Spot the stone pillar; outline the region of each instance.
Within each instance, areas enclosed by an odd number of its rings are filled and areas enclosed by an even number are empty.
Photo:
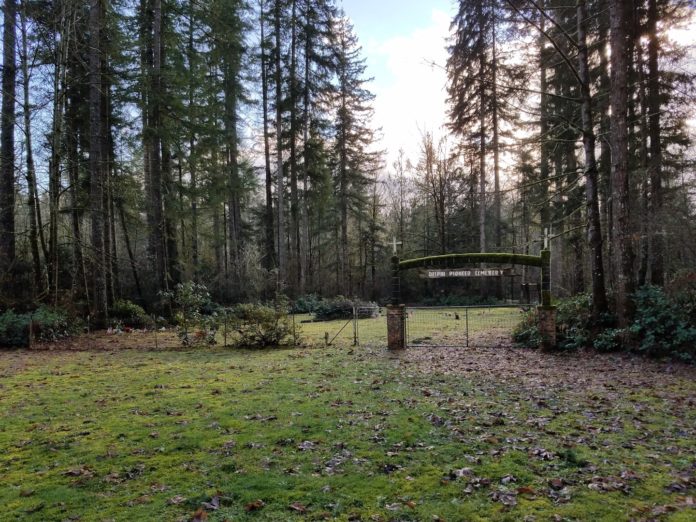
[[[542,306],[537,307],[539,322],[539,331],[541,338],[540,348],[544,351],[549,351],[555,349],[556,345],[556,307],[552,306]]]
[[[399,305],[387,305],[387,321],[388,343],[388,350],[400,350],[405,349],[406,344],[405,327],[405,305],[401,304]]]

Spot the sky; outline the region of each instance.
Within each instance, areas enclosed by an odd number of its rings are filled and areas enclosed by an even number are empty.
[[[366,75],[374,78],[369,89],[376,95],[374,125],[381,128],[382,138],[382,148],[386,150],[386,168],[390,169],[401,147],[414,162],[417,158],[421,132],[430,131],[438,137],[446,116],[446,80],[443,68],[447,57],[446,42],[450,22],[454,14],[454,0],[343,0],[342,6],[353,24],[362,47],[367,66]]]
[[[391,169],[400,148],[404,149],[407,158],[417,161],[421,133],[429,130],[437,137],[447,132],[442,127],[446,119],[446,77],[443,68],[447,58],[446,41],[449,34],[449,25],[455,13],[455,0],[343,0],[339,2],[352,22],[362,47],[367,66],[366,74],[374,78],[370,86],[372,92],[376,95],[374,125],[382,130],[381,146],[386,152],[386,168]],[[696,16],[688,26],[679,30],[670,29],[670,37],[682,44],[694,45],[696,41]],[[691,56],[686,65],[689,69],[696,69],[695,49],[691,46]]]

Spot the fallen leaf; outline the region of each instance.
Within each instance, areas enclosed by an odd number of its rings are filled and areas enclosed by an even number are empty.
[[[219,496],[215,495],[210,501],[211,502],[202,502],[202,507],[209,510],[214,511],[219,509],[220,505],[220,500]]]
[[[533,488],[529,486],[522,486],[518,488],[517,489],[517,493],[521,495],[535,495],[537,491]]]
[[[249,503],[247,503],[244,507],[245,511],[250,512],[256,511],[259,510],[265,506],[265,504],[262,500],[258,499],[254,501]]]
[[[559,490],[563,488],[565,483],[563,479],[558,478],[554,478],[549,481],[549,483],[550,487],[556,490]]]
[[[307,512],[307,509],[302,503],[298,502],[293,502],[289,507],[289,509],[293,511],[298,513],[303,514]]]

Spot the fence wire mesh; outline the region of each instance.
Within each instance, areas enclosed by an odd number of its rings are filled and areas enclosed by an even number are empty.
[[[360,345],[361,341],[368,343],[386,339],[387,334],[385,309],[374,306],[361,306],[357,304],[342,317],[328,320],[318,320],[315,314],[308,313],[300,314],[294,314],[293,318],[302,336],[307,339],[317,340],[322,339],[326,345]]]
[[[406,330],[407,346],[412,347],[426,346],[433,347],[450,347],[493,346],[510,341],[514,329],[532,305],[501,305],[497,306],[437,307],[407,307],[406,312]]]

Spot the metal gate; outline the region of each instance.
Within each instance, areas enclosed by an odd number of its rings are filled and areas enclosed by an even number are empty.
[[[521,322],[525,315],[534,305],[528,304],[508,305],[440,307],[407,307],[405,311],[406,319],[406,346],[411,347],[449,347],[494,346],[511,342],[513,329]]]

